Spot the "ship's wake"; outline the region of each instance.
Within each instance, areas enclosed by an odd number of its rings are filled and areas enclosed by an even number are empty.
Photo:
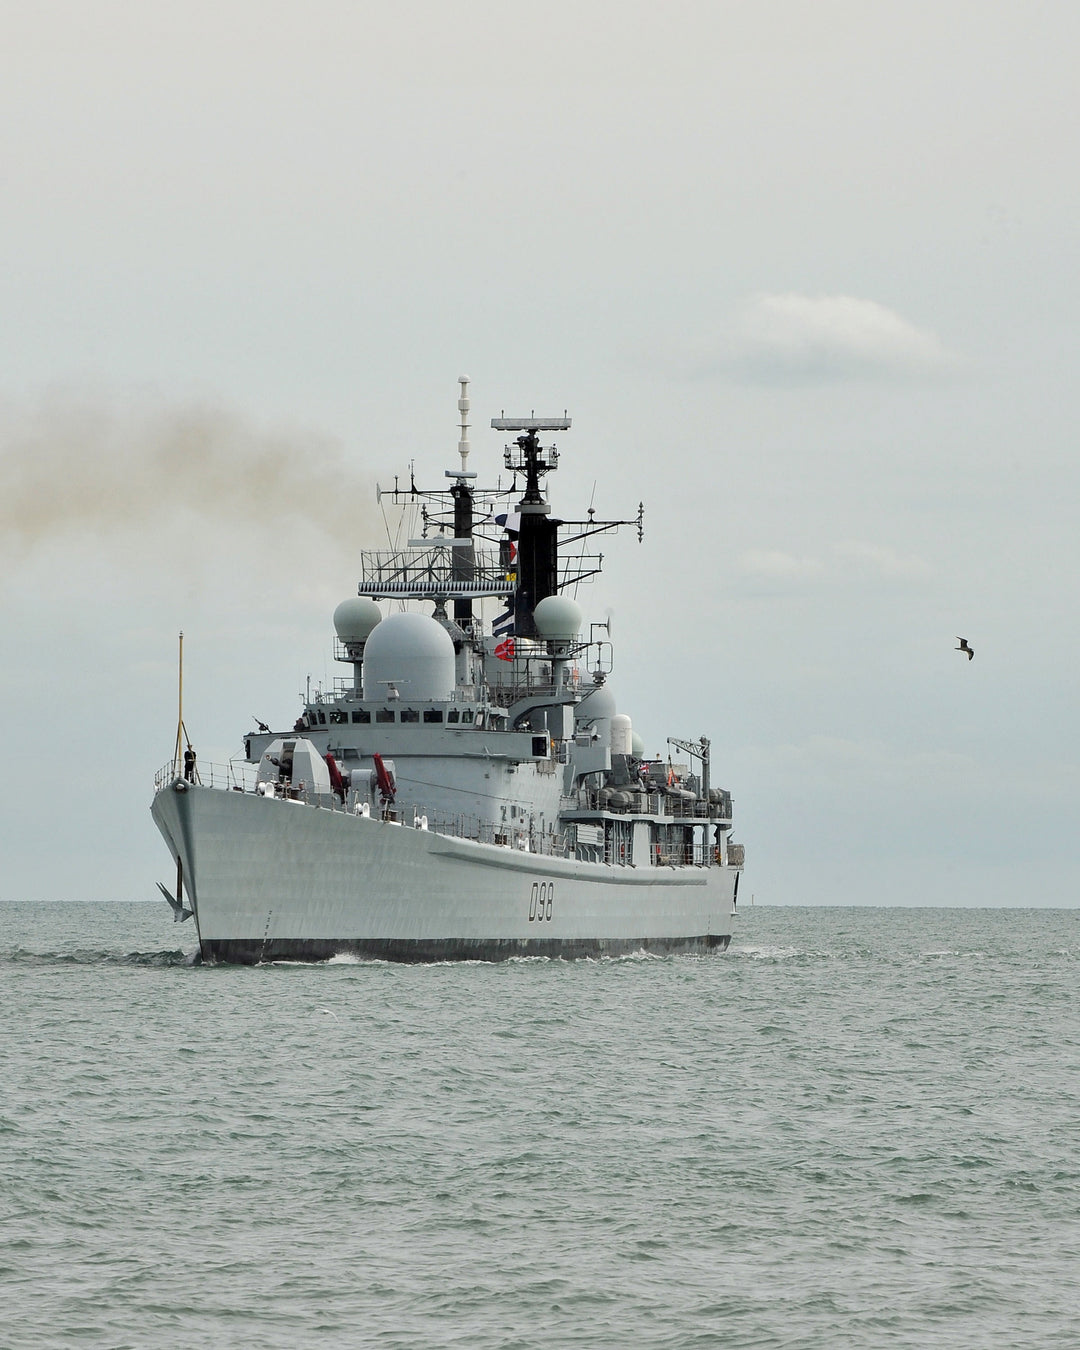
[[[129,966],[159,968],[192,966],[200,963],[198,951],[169,950],[165,951],[129,952],[89,949],[77,949],[66,951],[33,951],[21,948],[16,948],[0,953],[0,964],[15,965],[26,967],[83,966]]]

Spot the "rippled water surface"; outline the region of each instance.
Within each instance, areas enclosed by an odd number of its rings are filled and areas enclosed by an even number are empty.
[[[194,966],[190,926],[172,926],[165,905],[0,905],[0,1338],[9,1346],[709,1347],[1075,1347],[1080,1344],[1080,912],[753,908],[740,913],[731,951],[710,957],[401,967],[356,961],[236,968]]]

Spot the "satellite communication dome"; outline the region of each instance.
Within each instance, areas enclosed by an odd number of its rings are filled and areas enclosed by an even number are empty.
[[[365,648],[363,670],[365,699],[384,697],[389,684],[395,685],[406,702],[448,700],[456,686],[454,643],[446,631],[435,619],[416,612],[403,612],[389,615],[372,631]]]
[[[634,759],[640,760],[645,757],[645,743],[642,736],[634,730],[631,736],[631,753]]]
[[[571,641],[576,638],[581,629],[583,621],[583,613],[579,605],[568,596],[550,595],[541,600],[535,607],[533,616],[537,632],[541,638],[551,641]]]
[[[586,723],[602,720],[609,720],[616,715],[617,707],[614,693],[606,686],[597,686],[576,705],[574,712],[575,721]]]
[[[611,720],[611,750],[613,754],[632,755],[632,721],[628,715],[616,713]]]
[[[382,619],[382,613],[375,601],[369,598],[356,596],[344,601],[335,608],[333,618],[334,626],[339,639],[345,644],[357,644],[365,642],[375,627]]]

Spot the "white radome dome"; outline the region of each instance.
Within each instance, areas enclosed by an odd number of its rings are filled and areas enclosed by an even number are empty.
[[[574,712],[575,721],[586,723],[602,720],[610,720],[617,713],[617,706],[614,694],[607,685],[596,686],[576,706]]]
[[[611,754],[632,755],[632,722],[630,717],[625,714],[616,713],[611,719]]]
[[[582,608],[570,597],[559,595],[550,595],[541,600],[534,609],[533,617],[537,632],[541,638],[551,641],[572,641],[580,632],[584,618]]]
[[[390,614],[372,631],[365,649],[363,670],[365,699],[375,699],[385,696],[389,683],[395,684],[404,702],[448,700],[455,687],[455,654],[453,642],[446,630],[435,619],[416,612]]]
[[[369,598],[356,596],[344,601],[334,610],[333,620],[338,639],[347,644],[365,643],[376,625],[382,621],[383,615],[375,601]]]

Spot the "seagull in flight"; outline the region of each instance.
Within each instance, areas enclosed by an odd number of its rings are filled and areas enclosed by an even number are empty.
[[[973,659],[974,651],[970,646],[966,638],[959,637],[957,638],[959,645],[955,650],[966,653],[969,660]]]

